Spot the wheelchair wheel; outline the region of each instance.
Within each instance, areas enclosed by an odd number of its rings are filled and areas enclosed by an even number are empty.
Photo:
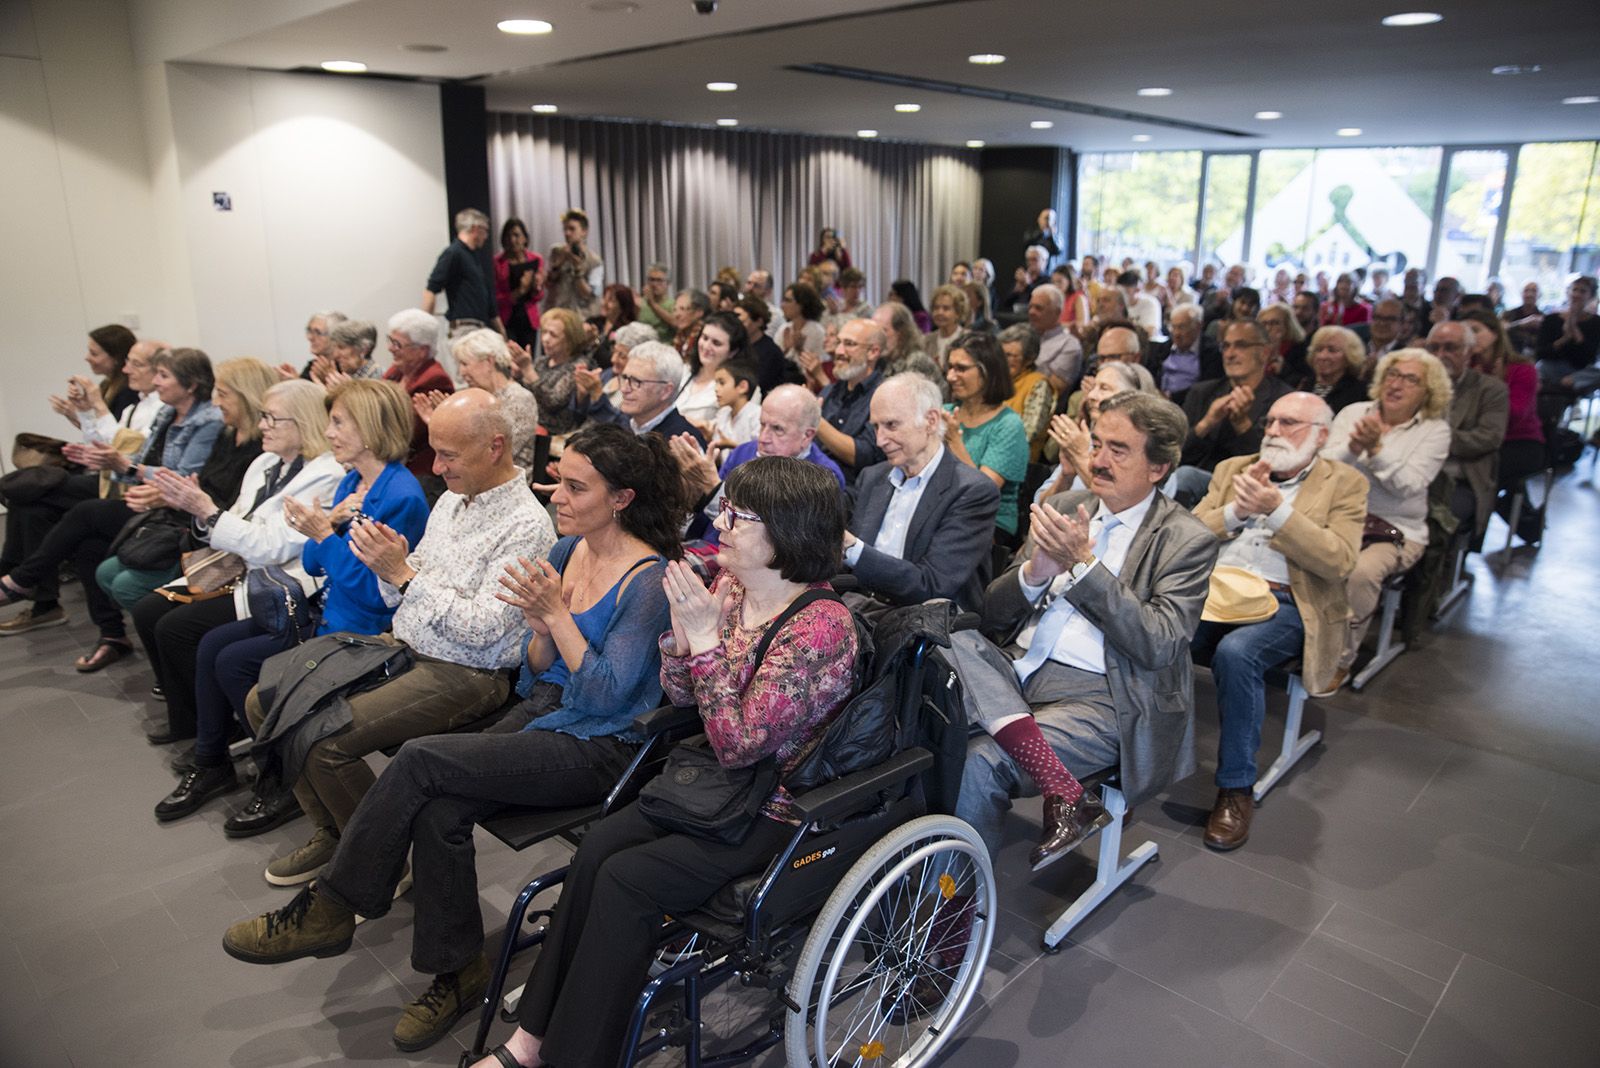
[[[929,1063],[950,1037],[981,981],[991,943],[996,904],[992,868],[985,844],[968,824],[951,816],[934,815],[907,822],[878,841],[854,865],[822,909],[798,958],[788,994],[803,1011],[786,1013],[785,1046],[789,1068],[838,1068],[845,1065],[879,1065],[909,1068]]]

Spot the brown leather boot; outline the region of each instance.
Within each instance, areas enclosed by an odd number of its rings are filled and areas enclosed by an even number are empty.
[[[1254,809],[1253,791],[1249,788],[1220,790],[1206,825],[1204,840],[1206,846],[1217,851],[1232,851],[1247,842]]]

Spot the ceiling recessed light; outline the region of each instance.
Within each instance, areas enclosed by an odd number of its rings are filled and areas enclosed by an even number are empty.
[[[878,135],[878,131],[874,129],[861,129],[856,132],[857,138],[867,139],[876,138]]]
[[[536,113],[545,114],[552,114],[558,112],[558,106],[553,104],[545,103],[531,105],[531,110]]]
[[[1491,68],[1491,74],[1501,76],[1512,76],[1536,74],[1541,72],[1543,68],[1538,64],[1505,64]]]
[[[706,89],[715,92],[731,92],[736,91],[738,87],[737,83],[728,81],[715,81],[706,83]]]
[[[1409,27],[1433,24],[1442,21],[1443,16],[1434,12],[1419,12],[1398,13],[1381,18],[1382,25],[1389,27]]]
[[[1567,97],[1562,99],[1561,103],[1565,105],[1583,105],[1600,103],[1600,96],[1589,95]]]
[[[1030,127],[1037,130],[1049,129],[1053,127],[1053,122],[1049,120],[1034,120],[1030,122]]]
[[[738,125],[738,120],[733,118],[722,118],[716,120],[716,125],[723,127],[733,127]]]
[[[402,50],[414,53],[425,54],[438,54],[448,51],[447,46],[434,43],[413,43],[400,45]]]
[[[595,0],[587,5],[589,10],[599,13],[630,13],[639,10],[639,4],[628,0]]]
[[[980,139],[974,139],[966,141],[966,147],[975,149],[985,147],[985,141]]]
[[[321,68],[326,71],[336,73],[362,73],[368,70],[367,65],[359,61],[347,60],[331,60],[320,63]]]
[[[898,103],[893,106],[895,111],[901,113],[915,113],[920,112],[922,105],[914,103]]]
[[[1007,60],[1003,54],[985,53],[968,55],[968,62],[977,65],[995,65],[1003,63]]]
[[[1360,136],[1363,132],[1361,128],[1353,127],[1344,127],[1335,131],[1337,136],[1344,137],[1353,137]]]
[[[1137,134],[1132,136],[1132,141],[1137,142],[1148,142],[1152,139],[1150,134]]]
[[[1161,87],[1146,87],[1137,90],[1137,95],[1144,97],[1164,97],[1172,95],[1173,91],[1171,88]]]
[[[514,35],[539,35],[551,33],[554,27],[549,22],[531,19],[510,19],[498,22],[497,27],[501,32]]]
[[[1283,113],[1278,111],[1270,110],[1257,111],[1254,116],[1257,120],[1268,121],[1277,120],[1283,118]]]

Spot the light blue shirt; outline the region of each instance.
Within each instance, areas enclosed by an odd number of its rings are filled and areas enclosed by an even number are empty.
[[[945,447],[941,445],[916,476],[907,477],[902,468],[895,467],[888,476],[894,492],[887,506],[879,532],[873,543],[875,549],[894,558],[903,559],[909,527],[924,491],[945,455]],[[853,567],[859,562],[863,543],[858,539],[844,554],[845,562]]]
[[[1020,631],[1016,641],[1028,650],[1037,631],[1054,629],[1044,625],[1047,617],[1062,614],[1065,618],[1048,658],[1072,667],[1104,675],[1105,669],[1103,633],[1062,596],[1075,582],[1068,571],[1057,576],[1047,585],[1031,586],[1024,577],[1024,569],[1018,568],[1018,579],[1023,592],[1032,602],[1048,590],[1047,604],[1044,612]],[[1094,567],[1104,567],[1113,575],[1119,575],[1135,536],[1156,496],[1153,491],[1138,503],[1119,513],[1109,513],[1100,504],[1090,520],[1088,535],[1092,543],[1098,545],[1109,514],[1118,521],[1111,528],[1102,551],[1097,552]]]

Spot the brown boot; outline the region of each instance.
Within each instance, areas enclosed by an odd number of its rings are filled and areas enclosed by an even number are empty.
[[[1217,851],[1230,851],[1244,844],[1248,838],[1254,807],[1252,788],[1221,789],[1207,822],[1204,838],[1205,846]]]

